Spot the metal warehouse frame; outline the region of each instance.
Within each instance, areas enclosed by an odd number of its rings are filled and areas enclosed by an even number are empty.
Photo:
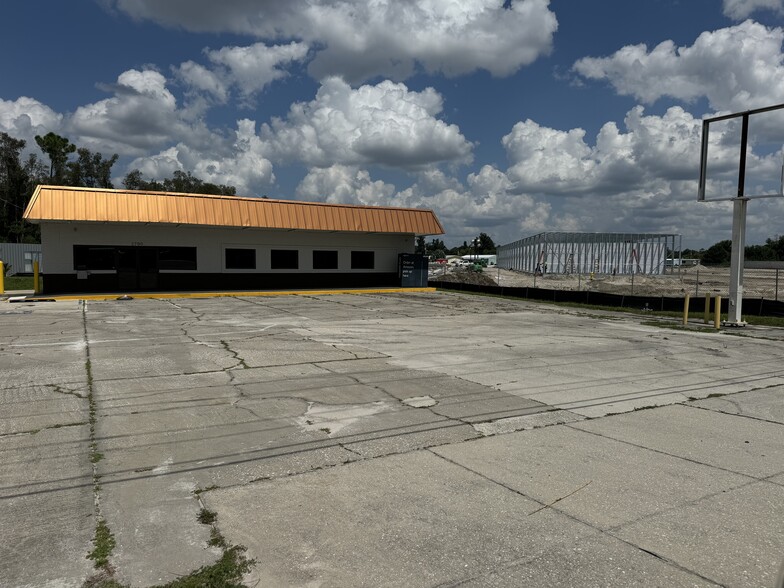
[[[531,273],[584,274],[590,273],[607,274],[642,274],[655,275],[667,273],[668,266],[672,274],[676,263],[667,263],[668,251],[681,251],[682,236],[674,234],[546,232],[507,244],[499,246],[497,250],[498,267]]]

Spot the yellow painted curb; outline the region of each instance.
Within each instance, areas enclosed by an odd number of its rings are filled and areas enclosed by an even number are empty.
[[[242,291],[220,292],[169,292],[147,293],[128,293],[127,295],[133,299],[200,298],[239,297],[264,297],[298,295],[309,296],[314,296],[344,294],[371,294],[437,292],[435,287],[422,287],[420,288],[390,288],[368,289],[332,290],[302,290],[280,291]],[[39,297],[49,300],[61,301],[76,300],[97,301],[116,300],[125,294],[119,293],[107,294],[61,295],[48,296],[44,295]],[[28,299],[34,302],[35,296]]]

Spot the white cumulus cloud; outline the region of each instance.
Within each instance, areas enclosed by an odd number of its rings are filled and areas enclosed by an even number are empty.
[[[307,54],[308,48],[307,44],[293,42],[287,45],[268,46],[263,43],[258,43],[244,47],[232,46],[206,52],[207,56],[212,63],[223,67],[216,73],[228,84],[236,85],[245,99],[250,98],[271,83],[288,75],[285,69],[280,68],[295,61],[302,61]]]
[[[509,191],[548,201],[551,205],[548,216],[535,219],[539,226],[534,232],[549,230],[566,230],[620,232],[663,232],[684,234],[688,244],[709,243],[728,238],[732,212],[726,203],[705,204],[696,202],[702,122],[679,107],[671,107],[662,115],[645,115],[642,105],[627,112],[622,130],[613,122],[605,123],[595,138],[589,138],[582,129],[561,130],[542,126],[532,120],[520,121],[502,140],[511,163],[506,173],[510,183]],[[711,132],[708,152],[709,158],[708,195],[714,198],[732,197],[736,194],[738,173],[738,132],[732,124]],[[778,188],[784,150],[780,144],[774,149],[752,143],[747,156],[747,193],[774,192]],[[774,218],[763,212],[749,227],[749,238],[759,241],[779,232]],[[781,209],[782,203],[755,201],[754,206],[758,211]]]
[[[194,137],[204,130],[185,122],[186,116],[178,107],[175,96],[168,90],[166,78],[156,70],[131,70],[122,73],[111,89],[115,95],[106,99],[79,107],[70,118],[68,130],[76,143],[90,148],[108,152],[116,152],[122,155],[138,155],[176,139],[187,136]]]
[[[178,78],[183,81],[190,91],[205,94],[218,103],[223,104],[227,102],[229,95],[228,83],[217,73],[204,66],[190,60],[183,63],[174,70]]]
[[[365,85],[353,90],[345,81],[338,78],[325,79],[313,101],[293,104],[286,118],[273,118],[271,123],[263,125],[261,134],[271,154],[284,161],[298,161],[314,167],[328,167],[334,164],[351,165],[376,164],[404,168],[415,168],[446,161],[470,161],[472,147],[456,125],[450,125],[435,117],[442,111],[442,98],[434,89],[428,88],[420,92],[410,91],[404,84],[385,81],[375,85]]]
[[[245,119],[238,121],[233,141],[222,141],[220,137],[215,136],[215,143],[208,147],[200,148],[181,142],[154,155],[137,158],[128,167],[138,169],[148,178],[160,179],[171,176],[176,171],[189,171],[203,181],[236,186],[238,194],[261,194],[265,187],[274,182],[273,165],[265,156],[263,146],[255,131],[255,121]]]
[[[745,19],[758,10],[769,10],[780,14],[784,13],[784,0],[723,0],[723,10],[724,14],[734,19],[739,20]]]
[[[0,100],[0,130],[17,139],[26,140],[28,148],[35,144],[33,139],[37,135],[44,135],[49,132],[57,132],[61,127],[63,120],[63,116],[37,100],[29,97],[21,97],[16,100]]]
[[[391,201],[392,205],[434,209],[443,225],[451,242],[460,242],[475,237],[481,232],[485,232],[501,243],[517,239],[522,236],[541,231],[540,227],[554,224],[550,216],[551,204],[530,195],[511,192],[512,183],[503,171],[486,164],[478,172],[469,174],[464,183],[437,170],[429,170],[420,174],[418,181],[408,188],[396,194]]]
[[[517,191],[563,195],[572,195],[592,193],[616,193],[639,189],[656,181],[694,181],[698,177],[702,130],[702,121],[679,107],[671,107],[662,115],[645,115],[641,105],[628,112],[624,120],[625,132],[609,121],[601,129],[592,144],[587,141],[584,129],[561,130],[544,127],[531,120],[517,123],[502,140],[511,164],[507,172]],[[722,181],[737,173],[738,157],[738,144],[734,127],[718,127],[711,133],[709,147],[711,178]],[[767,152],[754,153],[752,144],[747,163],[749,171],[770,172],[779,154]]]
[[[390,198],[394,193],[395,186],[379,180],[373,181],[368,171],[355,167],[336,164],[327,168],[312,168],[297,187],[296,194],[297,198],[310,201],[317,201],[331,203],[367,205],[371,206],[388,205]]]
[[[577,60],[573,69],[580,75],[589,79],[609,81],[619,94],[630,95],[646,103],[651,103],[664,96],[686,101],[707,97],[713,108],[720,110],[739,111],[784,102],[784,70],[782,48],[784,28],[770,28],[752,21],[746,21],[738,25],[700,34],[692,46],[678,47],[671,41],[662,42],[651,50],[644,45],[625,46],[609,57],[588,57]]]
[[[550,51],[557,26],[556,16],[549,8],[549,0],[512,0],[507,7],[501,0],[318,0],[261,1],[239,0],[218,3],[208,0],[106,0],[109,4],[137,19],[148,19],[163,25],[195,31],[226,32],[254,35],[262,40],[295,39],[318,48],[310,67],[315,78],[338,74],[355,84],[380,75],[401,81],[420,68],[429,72],[455,76],[482,69],[498,76],[509,75]]]

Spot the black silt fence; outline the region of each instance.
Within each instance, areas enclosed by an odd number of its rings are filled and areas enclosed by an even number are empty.
[[[685,297],[647,296],[636,296],[585,291],[556,290],[528,287],[512,287],[490,286],[431,280],[428,286],[448,290],[490,294],[513,298],[543,301],[576,303],[611,307],[632,308],[640,310],[665,311],[682,312]],[[784,302],[757,298],[743,298],[743,315],[784,317]],[[690,301],[690,314],[705,313],[705,297],[692,297]],[[723,297],[721,303],[722,312],[726,314],[728,307],[728,299]]]

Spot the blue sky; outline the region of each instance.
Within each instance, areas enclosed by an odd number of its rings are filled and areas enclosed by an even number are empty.
[[[700,204],[695,201],[701,118],[784,102],[784,0],[600,0],[593,2],[566,0],[294,0],[79,0],[30,0],[4,5],[3,67],[0,79],[0,131],[27,140],[30,152],[36,151],[34,135],[55,131],[80,146],[121,157],[114,169],[117,186],[129,169],[138,168],[149,178],[164,178],[180,168],[212,182],[234,184],[239,194],[334,202],[433,208],[447,228],[446,243],[452,246],[485,231],[501,244],[546,230],[679,233],[686,247],[702,247],[730,237],[731,216],[727,204]],[[768,198],[749,207],[748,241],[754,243],[781,234],[782,202]],[[733,138],[716,134],[714,192],[732,191]],[[784,151],[768,147],[749,158],[753,178],[778,177]]]

